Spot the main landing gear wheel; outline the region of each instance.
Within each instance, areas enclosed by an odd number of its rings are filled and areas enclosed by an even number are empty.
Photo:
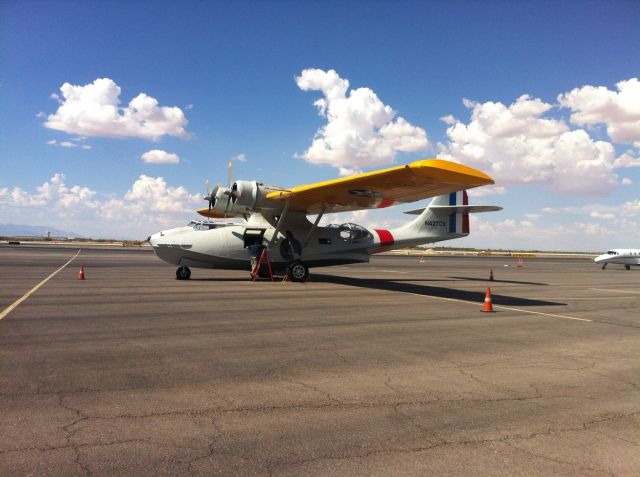
[[[177,268],[176,273],[176,279],[179,280],[189,280],[190,278],[191,272],[189,268],[185,266],[181,266]]]
[[[625,268],[626,270],[630,270],[631,268],[631,266],[627,264],[626,263]]]
[[[287,270],[287,274],[292,282],[304,282],[308,279],[309,275],[309,269],[307,265],[303,262],[299,260],[295,260],[288,266]]]

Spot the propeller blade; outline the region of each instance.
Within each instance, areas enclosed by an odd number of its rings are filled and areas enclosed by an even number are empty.
[[[240,197],[240,193],[238,190],[238,186],[236,182],[234,182],[232,187],[231,190],[230,197],[234,204],[235,204],[237,199]]]
[[[212,191],[210,185],[208,178],[205,182],[205,183],[207,187],[207,195],[203,198],[208,201],[208,211],[211,212],[211,209],[215,206],[216,200],[216,196],[220,186],[220,183],[217,183],[214,189]]]
[[[229,207],[231,200],[231,194],[227,194],[228,196],[227,204],[224,213],[224,217],[225,219],[229,208]]]
[[[228,184],[230,188],[231,188],[234,181],[233,178],[232,169],[232,165],[233,167],[232,161],[229,161],[228,166]]]

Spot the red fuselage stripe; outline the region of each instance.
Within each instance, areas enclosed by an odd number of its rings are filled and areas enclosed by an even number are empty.
[[[394,243],[394,239],[390,231],[388,230],[384,230],[374,229],[380,238],[381,246],[393,245]]]
[[[393,205],[395,201],[391,199],[383,199],[377,206],[377,208],[384,208],[389,207]]]

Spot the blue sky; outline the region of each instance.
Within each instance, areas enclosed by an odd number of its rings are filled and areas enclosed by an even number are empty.
[[[495,192],[472,200],[505,206],[504,213],[476,216],[470,237],[456,243],[461,246],[588,250],[639,245],[640,116],[637,80],[640,74],[640,3],[632,1],[578,2],[54,2],[0,1],[0,223],[49,225],[90,236],[143,237],[166,226],[178,225],[193,217],[192,210],[203,205],[204,178],[225,183],[227,161],[242,154],[246,161],[234,160],[234,176],[289,186],[337,177],[340,172],[368,170],[437,155],[476,167],[497,178]],[[158,102],[146,124],[165,113],[164,121],[151,132],[138,123],[110,124],[90,103],[90,93],[113,91],[119,87],[118,119],[132,100],[142,93]],[[332,129],[355,129],[392,151],[370,160],[358,141],[339,151],[340,137],[329,135]],[[386,124],[398,124],[400,117],[414,129],[381,138],[379,124],[357,123],[368,106],[378,114],[385,105],[394,111]],[[409,206],[343,217],[367,225],[396,226]],[[347,91],[322,112],[312,103],[327,96],[329,88],[347,80]],[[146,163],[141,156],[153,149],[176,155],[178,163]],[[60,89],[67,82],[69,94],[87,93],[72,104]],[[314,138],[322,140],[319,152],[309,150]],[[367,105],[354,105],[358,93]]]

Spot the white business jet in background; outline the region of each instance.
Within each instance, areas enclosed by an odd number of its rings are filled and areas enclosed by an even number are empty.
[[[595,258],[595,262],[602,264],[603,271],[609,263],[624,265],[627,270],[630,270],[631,265],[640,265],[640,249],[612,249]]]

